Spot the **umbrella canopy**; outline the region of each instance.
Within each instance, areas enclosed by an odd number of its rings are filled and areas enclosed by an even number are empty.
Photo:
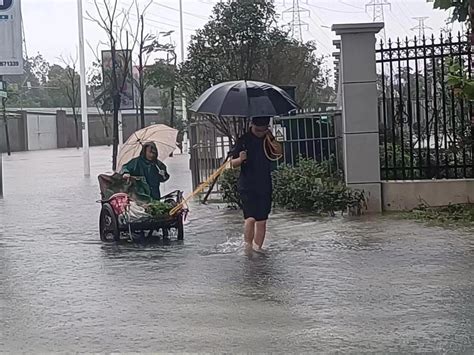
[[[153,142],[157,146],[158,152],[158,159],[164,161],[176,148],[176,143],[178,132],[177,130],[163,124],[155,124],[133,133],[126,143],[124,143],[120,150],[117,165],[117,171],[120,171],[123,165],[127,163],[134,158],[139,157],[143,144],[149,142]]]
[[[206,91],[191,105],[190,110],[198,113],[219,116],[247,117],[266,116],[274,116],[287,114],[291,111],[299,108],[295,101],[282,89],[276,86],[267,83],[252,81],[232,81],[218,84],[210,88]]]

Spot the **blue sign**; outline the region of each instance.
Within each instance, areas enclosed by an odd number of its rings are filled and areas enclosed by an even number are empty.
[[[13,4],[13,0],[0,0],[0,11],[8,10],[12,5]]]

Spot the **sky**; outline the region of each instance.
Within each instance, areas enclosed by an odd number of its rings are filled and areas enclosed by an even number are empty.
[[[77,56],[78,39],[77,22],[77,0],[22,0],[22,7],[27,53],[30,57],[40,52],[48,61],[60,63],[59,57]],[[332,24],[343,23],[372,22],[372,9],[364,6],[371,0],[299,0],[300,7],[310,11],[301,13],[301,20],[308,24],[307,28],[303,28],[302,36],[305,41],[316,41],[319,53],[329,55],[336,50],[331,43],[336,37],[330,28]],[[445,27],[449,12],[433,10],[432,5],[424,0],[390,0],[391,5],[384,8],[386,38],[412,37],[419,32],[413,29],[418,23],[413,17],[429,17],[426,21],[426,35],[439,34],[441,28]],[[181,57],[180,48],[178,0],[154,0],[146,15],[146,32],[156,34],[172,30],[171,40],[177,45],[178,58]],[[195,30],[203,26],[209,17],[213,6],[218,0],[183,0],[185,43],[189,41]],[[86,62],[91,63],[95,57],[95,53],[100,47],[99,43],[105,39],[104,32],[94,22],[85,19],[85,37],[88,44],[86,51]],[[290,22],[290,15],[284,14],[284,10],[292,6],[294,0],[276,0],[281,25]],[[83,0],[84,12],[95,14],[95,7],[92,0]],[[132,0],[118,0],[122,8],[128,8]],[[145,6],[149,0],[139,0],[140,6]],[[460,25],[454,25],[454,31],[461,30]],[[163,42],[169,41],[169,38],[163,38]],[[131,15],[131,20],[135,20],[135,15]]]

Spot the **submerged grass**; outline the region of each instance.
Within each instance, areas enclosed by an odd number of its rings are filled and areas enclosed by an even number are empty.
[[[455,204],[443,207],[431,207],[423,205],[410,212],[403,213],[404,218],[428,222],[432,222],[436,224],[450,224],[466,226],[474,226],[474,204]]]

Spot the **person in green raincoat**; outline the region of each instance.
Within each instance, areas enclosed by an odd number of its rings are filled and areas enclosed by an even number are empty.
[[[151,199],[160,200],[161,196],[160,189],[160,184],[167,181],[170,177],[167,171],[166,165],[158,159],[158,149],[153,142],[143,144],[142,150],[139,157],[133,159],[123,166],[120,173],[124,179],[129,180],[133,177],[144,177],[148,186],[149,186]]]

